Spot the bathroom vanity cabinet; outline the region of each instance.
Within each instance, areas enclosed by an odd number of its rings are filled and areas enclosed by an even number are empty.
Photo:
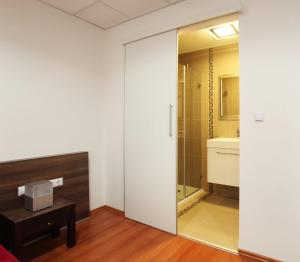
[[[208,160],[208,169],[207,167],[208,175],[208,182],[218,184],[239,187],[239,142],[239,138],[217,138],[213,139],[209,139],[207,142]]]

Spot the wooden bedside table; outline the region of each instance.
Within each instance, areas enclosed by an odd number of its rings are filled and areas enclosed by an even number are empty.
[[[75,205],[73,202],[63,199],[56,199],[52,207],[47,208],[33,213],[27,210],[23,207],[3,212],[1,212],[0,217],[3,222],[3,227],[9,240],[9,247],[14,255],[18,257],[25,241],[29,236],[49,230],[53,236],[59,235],[60,227],[67,225],[67,247],[73,247],[76,243],[76,234],[75,211]]]

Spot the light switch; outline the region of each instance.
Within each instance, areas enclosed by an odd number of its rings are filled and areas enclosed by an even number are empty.
[[[256,112],[254,117],[256,122],[263,122],[264,120],[264,112]]]

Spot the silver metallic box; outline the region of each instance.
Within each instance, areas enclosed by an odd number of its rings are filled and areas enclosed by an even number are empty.
[[[52,182],[46,180],[42,180],[40,181],[33,182],[25,185],[25,209],[27,209],[33,212],[49,207],[53,205],[53,186]]]

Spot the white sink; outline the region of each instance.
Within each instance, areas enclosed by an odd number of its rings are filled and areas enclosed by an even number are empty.
[[[210,148],[224,148],[235,149],[239,149],[240,145],[240,138],[215,138],[207,140],[207,147]]]

